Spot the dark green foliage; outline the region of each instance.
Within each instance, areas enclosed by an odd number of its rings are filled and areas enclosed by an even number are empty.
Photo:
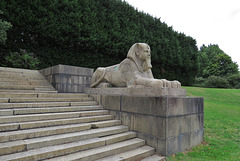
[[[227,78],[229,82],[229,83],[233,88],[237,88],[240,89],[240,74],[236,74],[232,75],[228,77]]]
[[[11,23],[4,21],[1,19],[0,20],[0,44],[5,44],[5,42],[7,38],[7,30],[8,30],[12,27]],[[0,14],[1,16],[2,12],[0,9]]]
[[[207,78],[205,82],[205,86],[207,87],[214,88],[229,88],[230,86],[228,80],[226,78],[218,76],[211,76]]]
[[[19,68],[30,69],[38,69],[40,62],[38,58],[32,53],[27,52],[26,50],[20,49],[20,51],[18,52],[10,52],[8,56],[7,54],[4,58],[5,58],[6,65],[5,63],[4,66],[11,67]]]
[[[60,64],[73,65],[94,68],[101,66],[107,66],[119,63],[125,58],[130,47],[136,42],[144,42],[149,44],[152,50],[152,55],[153,73],[156,78],[165,78],[171,80],[177,79],[184,85],[189,85],[193,83],[198,68],[197,61],[197,52],[196,41],[182,33],[175,32],[172,28],[158,19],[154,18],[149,15],[138,11],[124,1],[118,0],[75,0],[31,1],[12,0],[10,1],[0,1],[0,9],[4,12],[3,19],[13,24],[13,27],[8,34],[8,40],[5,46],[0,46],[0,57],[3,57],[11,51],[16,51],[21,48],[34,52],[41,62],[40,68],[48,67],[53,65]],[[0,59],[0,65],[4,63],[4,59]]]
[[[220,49],[218,45],[210,45],[207,47],[203,45],[198,53],[199,63],[199,69],[198,76],[207,78],[208,77],[213,75],[218,76],[225,77],[225,76],[234,74],[238,73],[238,65],[234,62],[232,60],[230,56],[229,56]]]
[[[205,87],[205,84],[206,78],[200,77],[199,77],[195,78],[195,80],[193,86],[198,87]]]

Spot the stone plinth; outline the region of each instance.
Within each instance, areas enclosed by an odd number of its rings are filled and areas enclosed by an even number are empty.
[[[203,141],[204,127],[204,111],[203,98],[199,97],[188,97],[184,96],[184,90],[175,91],[175,95],[171,95],[170,91],[174,92],[174,89],[161,89],[155,90],[163,94],[156,96],[147,96],[149,89],[145,91],[143,87],[141,92],[137,93],[128,91],[134,91],[134,89],[121,89],[115,90],[111,88],[106,89],[89,89],[89,94],[91,90],[96,99],[102,104],[104,108],[109,110],[111,114],[115,114],[116,119],[120,119],[124,125],[126,125],[133,131],[137,132],[138,137],[145,139],[148,145],[155,147],[158,153],[168,156],[174,154],[187,150],[199,144]],[[105,91],[106,93],[97,94],[97,91]],[[141,89],[135,89],[137,91]],[[106,91],[109,91],[108,95]]]
[[[87,68],[79,67],[64,65],[57,65],[51,67],[40,70],[40,71],[47,79],[53,86],[58,92],[65,93],[81,93],[85,91],[85,89],[90,87],[92,74],[93,74],[93,69]]]

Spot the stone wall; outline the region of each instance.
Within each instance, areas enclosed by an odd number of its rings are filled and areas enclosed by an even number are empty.
[[[155,147],[158,153],[168,156],[177,153],[182,152],[195,146],[199,144],[203,141],[204,127],[204,123],[203,98],[197,97],[168,96],[161,96],[149,97],[137,96],[115,95],[95,95],[95,98],[102,104],[104,108],[109,110],[110,114],[114,114],[116,118],[121,120],[123,124],[129,127],[133,131],[137,132],[138,137],[142,138],[146,140],[148,145]]]
[[[40,70],[40,71],[47,79],[53,86],[58,92],[63,93],[81,93],[85,91],[85,89],[90,87],[92,74],[93,74],[93,69],[87,68],[79,67],[64,65],[57,65],[51,67]]]

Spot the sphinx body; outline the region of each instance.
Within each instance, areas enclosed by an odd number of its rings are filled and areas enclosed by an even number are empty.
[[[100,84],[105,82],[115,87],[160,87],[177,88],[181,88],[181,86],[180,82],[176,81],[168,81],[165,79],[154,79],[151,69],[152,68],[151,61],[150,47],[145,43],[135,43],[129,50],[127,56],[126,60],[125,58],[120,64],[118,64],[108,67],[104,67],[106,68],[101,67],[97,68],[92,77],[92,82],[91,87],[96,87]]]

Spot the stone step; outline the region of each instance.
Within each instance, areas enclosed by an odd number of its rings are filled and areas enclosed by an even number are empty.
[[[86,106],[95,105],[99,104],[95,101],[85,101],[83,102],[46,102],[24,103],[0,103],[0,109],[4,109],[21,108],[28,108],[45,107],[56,107],[73,106]]]
[[[38,114],[21,115],[9,116],[0,116],[0,124],[7,123],[12,123],[27,122],[34,121],[49,120],[58,119],[71,118],[75,118],[87,116],[102,115],[104,115],[110,113],[106,110],[96,110],[92,111],[88,111],[74,112],[56,113]]]
[[[20,90],[22,89],[17,90],[5,89],[0,89],[0,93],[7,93],[5,92],[10,93],[58,93],[56,90],[52,91],[38,90]]]
[[[59,119],[51,120],[36,121],[28,122],[12,123],[0,124],[0,132],[12,131],[17,130],[21,130],[35,128],[47,127],[54,126],[66,125],[73,124],[85,123],[89,122],[102,121],[114,119],[114,116],[112,115],[101,115],[97,116],[89,116],[78,118]]]
[[[128,151],[118,154],[117,154],[107,157],[96,160],[97,161],[134,161],[142,159],[151,155],[154,153],[155,149],[149,146],[144,146]]]
[[[48,91],[55,90],[53,87],[49,86],[41,86],[25,85],[0,85],[0,89],[6,89],[10,90],[8,89],[15,90],[43,90],[47,91],[46,90]]]
[[[109,135],[112,137],[110,138],[105,138],[106,142],[110,142],[114,143],[134,138],[136,137],[136,133],[134,132],[127,132],[129,128],[122,126],[114,126],[112,127],[108,127],[96,129],[92,129],[84,131],[71,133],[56,135],[49,136],[37,138],[20,140],[9,142],[4,143],[0,143],[0,155],[13,154],[11,153],[22,152],[28,150],[30,150],[44,147],[68,143],[77,141],[82,140]]]
[[[10,72],[17,73],[21,72],[24,73],[28,73],[32,74],[37,73],[41,73],[37,70],[24,69],[18,68],[4,67],[0,67],[0,72],[5,72],[12,73]]]
[[[0,85],[6,85],[4,86],[15,85],[26,85],[41,86],[51,86],[51,84],[47,82],[43,81],[36,82],[24,81],[0,81]]]
[[[152,155],[150,156],[145,158],[140,161],[162,161],[160,160],[165,161],[164,158],[165,160],[165,157],[157,155]]]
[[[70,98],[72,97],[66,98],[47,98],[42,97],[40,98],[10,98],[8,102],[11,103],[21,103],[36,102],[74,102],[89,101],[93,101],[93,98],[91,97],[78,97]]]
[[[8,103],[8,100],[10,99],[4,98],[0,98],[0,103]]]
[[[16,72],[2,71],[0,69],[0,77],[21,77],[36,78],[41,78],[44,76],[39,72]]]
[[[110,145],[106,145],[105,147],[106,140],[105,140],[101,138],[94,138],[90,139],[87,139],[82,141],[78,141],[73,143],[67,143],[69,144],[51,146],[37,149],[30,150],[26,152],[23,152],[1,156],[0,155],[0,160],[2,161],[13,160],[22,160],[26,161],[41,160],[51,158],[50,160],[64,160],[69,161],[79,157],[84,158],[84,159],[89,161],[104,156],[120,151],[121,152],[125,150],[130,150],[136,148],[145,144],[145,141],[141,139],[132,139],[118,143],[117,143]],[[56,156],[60,156],[64,154],[63,159]],[[91,149],[92,150],[85,150],[87,149]],[[79,153],[74,153],[74,152],[78,152]],[[53,158],[53,157],[57,157],[58,158]],[[72,153],[74,154],[69,154]]]
[[[13,109],[9,109],[7,110],[11,110],[13,115],[31,114],[35,114],[48,113],[65,112],[69,112],[84,111],[95,110],[102,109],[104,108],[100,105],[94,105],[92,106],[76,106],[60,107],[54,107],[38,108],[25,108]],[[1,109],[0,112],[1,114]]]
[[[141,139],[137,138],[133,139],[121,142],[95,148],[88,150],[82,151],[75,153],[67,155],[54,158],[50,159],[47,160],[50,161],[54,161],[65,160],[70,161],[77,160],[86,161],[95,160],[112,155],[116,154],[117,153],[121,153],[125,151],[127,151],[143,146],[145,143],[145,141]]]
[[[39,96],[37,97],[44,97],[59,98],[63,98],[74,97],[72,98],[77,97],[88,97],[88,94],[82,93],[56,93],[58,94],[50,93],[41,93],[37,95]]]
[[[106,120],[108,121],[94,122],[78,124],[66,125],[49,127],[32,129],[22,130],[6,132],[1,132],[0,135],[0,142],[5,142],[17,140],[27,139],[40,137],[66,133],[84,131],[82,130],[87,130],[96,128],[113,126],[121,124],[119,120],[112,120],[110,121]]]
[[[10,82],[14,82],[23,81],[21,82],[27,81],[35,83],[37,83],[41,82],[46,83],[47,82],[48,84],[48,82],[45,77],[40,78],[36,79],[32,79],[27,77],[11,77],[13,78],[5,77],[0,77],[0,82],[6,82],[6,81]]]
[[[25,97],[30,98],[37,98],[39,94],[37,93],[16,93],[4,92],[0,92],[0,97],[3,98],[17,98],[21,97],[19,98],[23,97],[27,98]]]
[[[38,75],[40,76],[28,75],[20,74],[22,75],[18,74],[8,74],[8,73],[6,74],[0,73],[0,77],[2,79],[0,79],[1,81],[6,80],[4,81],[9,80],[10,80],[10,79],[23,81],[25,80],[29,81],[27,80],[46,80],[46,78],[41,75],[42,76]]]
[[[84,93],[16,93],[4,92],[0,92],[0,98],[19,98],[23,97],[23,98],[25,97],[30,98],[28,97],[33,98],[41,97],[56,98],[70,98],[68,97],[75,98],[84,97],[88,97],[88,95]]]

